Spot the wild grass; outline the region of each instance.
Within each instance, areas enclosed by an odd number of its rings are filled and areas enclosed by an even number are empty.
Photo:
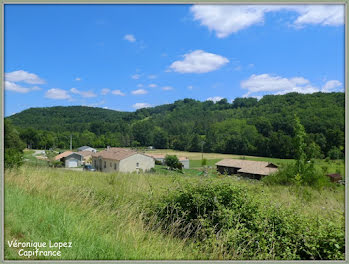
[[[5,259],[21,259],[15,250],[7,246],[7,240],[17,239],[23,241],[51,241],[73,241],[73,248],[63,250],[61,259],[129,259],[133,260],[148,259],[216,259],[233,258],[216,251],[200,248],[197,243],[189,238],[179,238],[154,229],[143,221],[144,205],[149,201],[157,201],[175,189],[185,184],[198,184],[210,181],[225,183],[246,188],[255,199],[265,199],[277,206],[298,207],[300,214],[334,218],[337,222],[344,213],[344,186],[336,186],[332,188],[314,190],[309,187],[305,187],[301,190],[295,189],[289,186],[266,186],[262,182],[221,175],[206,177],[201,177],[194,174],[194,170],[190,170],[184,174],[174,173],[165,174],[161,173],[129,174],[116,173],[110,174],[95,172],[81,172],[41,167],[24,166],[17,170],[9,170],[5,172]]]

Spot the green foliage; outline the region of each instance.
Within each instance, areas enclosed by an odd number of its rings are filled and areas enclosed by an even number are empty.
[[[79,106],[40,108],[32,108],[6,118],[13,121],[25,143],[33,148],[48,149],[57,147],[62,148],[69,148],[70,135],[73,134],[73,148],[85,145],[96,147],[116,146],[125,147],[154,146],[159,149],[168,148],[186,151],[201,151],[200,140],[205,139],[204,151],[246,155],[255,155],[267,157],[288,158],[293,158],[295,151],[292,139],[294,135],[293,124],[293,115],[297,114],[308,135],[303,141],[310,147],[305,151],[308,158],[321,158],[322,155],[326,156],[331,149],[336,148],[344,155],[344,93],[320,93],[306,94],[290,93],[283,95],[267,95],[258,101],[254,98],[236,98],[232,104],[225,99],[215,103],[208,101],[202,102],[187,98],[170,104],[139,110],[135,112],[121,112],[105,109]]]
[[[17,168],[22,165],[23,161],[23,149],[25,148],[25,144],[22,141],[19,136],[19,134],[10,121],[6,120],[5,119],[4,125],[4,129],[5,133],[4,138],[4,167],[7,168]]]
[[[327,154],[328,156],[331,160],[335,160],[343,158],[343,154],[340,150],[339,148],[335,147],[334,147],[330,149]]]
[[[203,158],[201,161],[201,166],[206,166],[207,164],[207,159]]]
[[[166,155],[165,158],[164,163],[165,161],[165,163],[170,169],[174,170],[179,169],[177,170],[182,170],[182,165],[179,161],[176,155]]]
[[[343,259],[345,247],[344,230],[344,221],[339,224],[325,218],[312,218],[301,215],[298,208],[288,208],[271,204],[264,201],[257,201],[248,189],[226,183],[207,182],[199,184],[186,184],[180,186],[172,192],[155,201],[148,202],[145,206],[145,221],[154,228],[159,228],[167,234],[177,237],[194,240],[204,252],[218,252],[226,258],[252,259],[309,260]]]

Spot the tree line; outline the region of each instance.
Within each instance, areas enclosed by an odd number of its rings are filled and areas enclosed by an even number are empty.
[[[78,106],[41,108],[32,108],[7,118],[14,126],[21,140],[29,147],[41,149],[58,148],[65,149],[69,148],[71,134],[73,139],[73,149],[85,145],[101,148],[108,146],[129,147],[140,147],[153,146],[159,149],[169,148],[177,150],[200,152],[200,151],[283,158],[294,158],[297,150],[293,147],[295,134],[293,123],[294,115],[298,116],[307,134],[305,141],[309,147],[305,150],[315,158],[329,157],[335,159],[344,157],[345,100],[344,93],[320,93],[306,94],[290,93],[285,95],[267,95],[259,100],[255,98],[236,98],[231,104],[225,99],[215,103],[211,101],[202,102],[191,99],[178,100],[173,103],[150,108],[145,108],[132,112],[122,112],[98,108]]]

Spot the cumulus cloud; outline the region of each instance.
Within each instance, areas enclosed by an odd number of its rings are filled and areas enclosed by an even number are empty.
[[[14,71],[9,73],[5,73],[5,80],[11,82],[22,82],[30,84],[43,84],[46,82],[37,75],[36,74],[27,72],[22,70],[17,70],[19,71]]]
[[[225,98],[218,96],[214,96],[216,97],[210,97],[205,100],[208,101],[213,101],[215,103],[222,100],[223,99]]]
[[[23,87],[13,82],[7,81],[5,81],[4,86],[5,86],[5,90],[10,91],[21,93],[28,93],[30,90],[30,88]]]
[[[229,62],[228,58],[215,54],[206,52],[202,50],[195,50],[195,51],[183,55],[184,58],[185,59],[173,62],[170,66],[170,69],[176,72],[183,73],[205,73],[217,70]]]
[[[144,86],[143,84],[139,84],[136,86],[140,88]]]
[[[158,87],[157,86],[157,84],[152,84],[154,83],[147,85],[152,88]]]
[[[147,90],[141,89],[136,89],[138,90],[133,90],[131,93],[134,95],[139,95],[146,94],[149,92]]]
[[[85,98],[89,98],[96,97],[97,95],[91,91],[81,91],[75,88],[72,88],[70,89],[71,93],[80,95],[81,96]]]
[[[120,90],[113,90],[111,93],[114,95],[125,96],[125,94]]]
[[[81,81],[81,79],[82,78],[79,77],[75,78],[75,81]]]
[[[128,41],[133,43],[134,42],[136,41],[136,37],[135,39],[134,35],[130,34],[128,34],[124,36],[124,39]]]
[[[336,80],[329,81],[320,89],[312,84],[311,82],[303,77],[299,77],[287,78],[275,75],[266,74],[262,74],[258,75],[252,74],[248,79],[241,82],[240,86],[248,92],[243,96],[260,96],[256,93],[261,93],[284,94],[292,92],[303,93],[312,93],[321,91],[326,92],[335,90],[341,86],[340,82]]]
[[[55,88],[51,88],[53,89],[49,89],[45,94],[46,99],[47,98],[61,100],[67,99],[71,99],[71,97],[66,90],[59,89]]]
[[[140,78],[142,76],[139,74],[135,74],[131,76],[131,78],[136,80]]]
[[[151,105],[147,103],[135,103],[132,107],[136,109],[146,108],[151,107]]]
[[[164,86],[166,87],[162,87],[162,90],[167,91],[173,90],[173,87],[169,86]]]
[[[101,94],[104,95],[108,94],[110,91],[111,90],[107,88],[103,88],[101,91]]]
[[[189,85],[187,88],[190,90],[194,89],[193,88],[193,86]]]
[[[333,92],[343,90],[343,87],[341,82],[337,80],[329,80],[331,81],[327,81],[323,86],[321,91],[324,92]]]
[[[256,24],[260,24],[264,22],[265,14],[269,12],[274,12],[284,10],[296,12],[298,16],[293,24],[297,26],[302,26],[308,24],[317,24],[331,26],[344,25],[344,5],[194,5],[189,9],[193,15],[194,20],[199,21],[201,25],[206,26],[211,31],[215,31],[217,38],[224,38],[234,33]]]
[[[148,78],[151,79],[156,79],[158,77],[155,75],[149,75]]]

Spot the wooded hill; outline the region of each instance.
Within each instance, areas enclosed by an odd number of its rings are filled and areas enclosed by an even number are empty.
[[[145,108],[132,112],[123,112],[99,108],[80,106],[37,108],[30,108],[7,118],[17,129],[22,140],[33,148],[49,148],[54,147],[69,148],[69,138],[72,133],[74,148],[84,145],[95,147],[115,146],[128,147],[154,146],[156,148],[169,148],[188,151],[201,151],[201,142],[204,141],[203,150],[209,152],[229,153],[245,155],[255,155],[269,157],[290,158],[294,156],[293,132],[295,114],[299,117],[306,130],[310,156],[321,158],[321,157],[342,158],[344,153],[345,99],[344,93],[320,93],[306,94],[290,93],[285,95],[267,95],[258,101],[254,98],[237,98],[230,104],[225,98],[216,103],[209,101],[202,102],[191,99],[178,100],[173,103],[150,108]]]

